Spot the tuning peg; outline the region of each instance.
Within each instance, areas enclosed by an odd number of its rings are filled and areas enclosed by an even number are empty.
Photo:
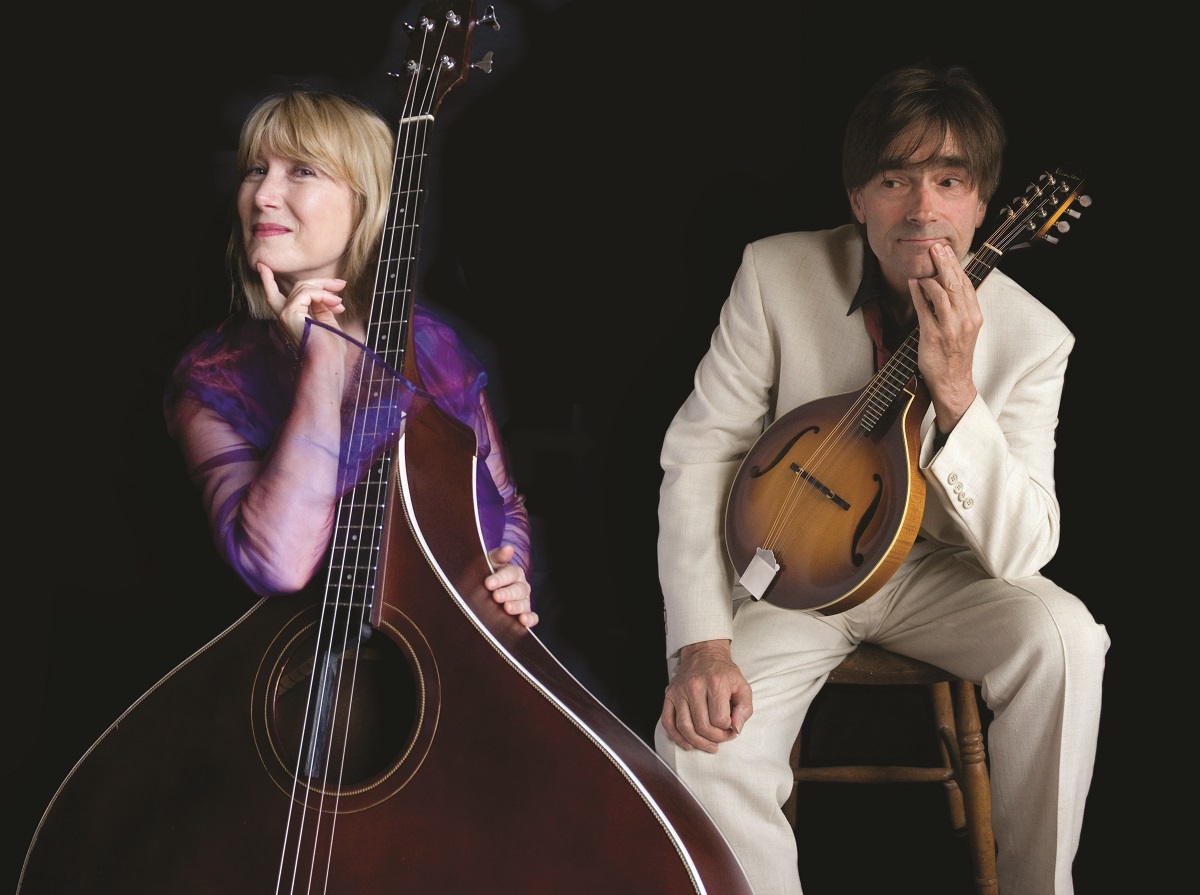
[[[478,18],[476,24],[489,26],[495,31],[500,31],[500,25],[496,16],[495,7],[489,4],[484,10],[483,14]]]
[[[492,52],[488,51],[481,59],[472,63],[470,67],[484,72],[490,74],[492,70]]]
[[[1082,195],[1077,197],[1074,204],[1078,204],[1084,208],[1090,207],[1092,201],[1088,195]],[[1066,214],[1076,219],[1081,218],[1081,212],[1073,207],[1067,207]]]
[[[406,21],[402,23],[402,27],[407,33],[411,35],[419,28],[427,32],[431,32],[435,26],[433,22],[427,17],[423,16],[416,26]]]
[[[391,72],[386,72],[387,76],[398,79],[402,77],[416,75],[419,71],[419,63],[415,60],[408,60],[405,64],[405,69],[403,73]]]

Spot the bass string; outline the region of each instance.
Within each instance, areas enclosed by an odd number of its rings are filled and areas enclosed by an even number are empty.
[[[368,470],[365,478],[339,501],[335,517],[335,537],[342,533],[345,547],[330,565],[324,608],[320,619],[292,786],[290,806],[280,858],[276,891],[323,891],[327,886],[352,722],[353,700],[364,632],[378,616],[373,597],[393,460],[389,448]],[[360,450],[385,434],[378,428],[393,418],[370,404],[392,408],[408,397],[409,384],[402,379],[412,317],[412,290],[418,229],[416,219],[434,101],[433,77],[410,77],[404,96],[392,175],[392,200],[381,244],[374,297],[369,314],[369,345],[396,373],[365,355],[358,367],[358,385],[351,412],[351,438]],[[328,703],[335,723],[329,726],[330,747],[321,751],[325,759],[314,776],[305,765],[306,743],[313,739],[318,720],[312,717],[313,708]],[[419,35],[424,42],[444,40],[444,30],[435,37],[423,27]],[[319,674],[326,661],[336,657],[337,673]],[[421,58],[440,58],[440,52],[422,49]],[[340,729],[340,749],[332,739]]]

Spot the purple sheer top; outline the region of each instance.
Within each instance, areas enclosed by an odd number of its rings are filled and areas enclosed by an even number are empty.
[[[213,536],[220,554],[256,594],[267,595],[284,591],[273,571],[293,561],[283,555],[296,547],[282,530],[285,513],[255,514],[247,499],[292,409],[299,361],[273,321],[259,321],[237,313],[197,336],[174,365],[163,400],[168,430],[177,441],[186,438],[185,464],[204,497]],[[327,493],[328,524],[318,524],[308,557],[313,563],[328,550],[336,501],[361,479],[381,452],[396,443],[404,413],[426,399],[475,431],[477,449],[476,497],[482,536],[488,551],[507,543],[515,548],[513,560],[531,578],[530,524],[522,495],[517,492],[486,392],[487,373],[448,324],[418,304],[412,320],[417,365],[426,392],[406,380],[369,349],[346,336],[359,350],[365,373],[345,392],[337,485]],[[270,483],[258,486],[281,493],[317,490],[299,474],[273,475]],[[388,382],[383,391],[366,383]],[[310,320],[305,340],[317,324]]]

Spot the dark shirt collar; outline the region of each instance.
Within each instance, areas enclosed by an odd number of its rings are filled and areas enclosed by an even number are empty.
[[[863,236],[863,273],[859,286],[850,304],[847,316],[861,309],[866,328],[876,348],[877,368],[882,365],[912,331],[913,323],[902,323],[896,320],[892,309],[887,306],[888,292],[880,263]]]

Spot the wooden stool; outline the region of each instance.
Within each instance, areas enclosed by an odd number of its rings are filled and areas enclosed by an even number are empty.
[[[991,822],[991,796],[984,741],[974,685],[936,666],[905,657],[868,643],[862,643],[831,672],[827,684],[874,685],[920,684],[928,686],[932,697],[936,734],[943,765],[936,767],[858,765],[801,767],[801,738],[797,737],[791,756],[795,782],[876,783],[938,782],[944,785],[949,804],[951,823],[956,831],[965,831],[978,895],[998,895],[994,840]],[[793,826],[796,819],[796,785],[782,809]]]

